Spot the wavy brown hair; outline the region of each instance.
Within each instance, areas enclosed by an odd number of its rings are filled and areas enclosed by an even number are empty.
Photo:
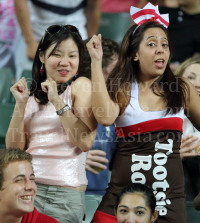
[[[126,101],[130,101],[130,95],[128,95],[126,90],[127,83],[131,83],[135,81],[139,82],[139,65],[138,61],[134,61],[134,58],[139,49],[140,44],[143,39],[145,31],[151,28],[158,28],[162,29],[165,33],[168,39],[170,52],[171,52],[171,45],[170,40],[167,29],[162,25],[154,21],[150,21],[143,24],[135,30],[137,25],[131,26],[125,35],[122,42],[120,49],[118,62],[107,80],[107,87],[110,97],[115,103],[119,103],[118,97],[121,90],[125,96]],[[181,79],[176,77],[171,70],[168,63],[164,72],[151,86],[152,89],[155,94],[162,97],[164,102],[166,102],[167,106],[166,114],[170,113],[175,114],[180,111],[180,109],[186,105],[187,96],[189,93],[189,88],[188,84]],[[134,29],[135,33],[133,34]]]

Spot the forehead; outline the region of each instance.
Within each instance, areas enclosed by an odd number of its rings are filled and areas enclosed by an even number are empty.
[[[78,51],[78,47],[76,43],[73,39],[69,38],[65,40],[64,40],[60,43],[56,49],[62,51]],[[50,47],[49,47],[47,51],[51,52],[53,50],[57,43],[52,44]]]
[[[189,65],[185,70],[185,73],[191,73],[192,72],[200,76],[200,64],[193,64]]]
[[[9,179],[11,179],[17,176],[17,175],[21,175],[30,176],[33,172],[32,166],[30,162],[26,161],[15,161],[17,162],[12,162],[7,165],[4,170],[4,180]]]
[[[131,208],[131,207],[133,208],[139,206],[141,206],[147,208],[146,202],[142,194],[140,193],[136,193],[132,194],[125,194],[122,199],[119,205],[125,205]]]
[[[143,40],[147,40],[147,38],[152,36],[153,37],[160,39],[163,38],[168,39],[166,33],[160,28],[150,28],[146,30],[144,34]]]

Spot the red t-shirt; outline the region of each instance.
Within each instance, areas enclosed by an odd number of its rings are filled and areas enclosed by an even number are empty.
[[[30,213],[23,216],[22,221],[21,223],[59,223],[58,221],[53,218],[38,212],[36,208],[34,208],[34,211]]]

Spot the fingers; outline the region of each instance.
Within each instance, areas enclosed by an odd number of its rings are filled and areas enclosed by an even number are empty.
[[[106,157],[102,157],[102,156],[106,156],[106,152],[99,150],[92,150],[90,151],[89,151],[88,155],[87,160],[91,160],[93,162],[98,162],[105,163],[105,164],[109,162],[107,158]]]
[[[86,165],[86,170],[91,172],[96,175],[100,174],[97,172],[99,171],[94,170],[93,168],[88,165]]]
[[[93,35],[93,36],[87,44],[86,43],[87,48],[91,49],[89,48],[95,48],[96,49],[100,48],[101,44],[101,34],[97,35],[99,36]]]
[[[107,166],[101,163],[92,161],[93,160],[88,160],[87,158],[86,163],[86,165],[90,166],[92,168],[93,167],[104,170],[107,169]]]
[[[41,83],[42,92],[43,91],[46,93],[48,93],[49,88],[54,85],[55,85],[56,88],[56,82],[50,77],[48,77],[46,81]]]
[[[196,137],[192,135],[189,135],[183,138],[181,143],[181,147],[185,147],[191,145],[189,144],[196,142],[194,141],[198,140],[198,137]]]
[[[42,92],[43,91],[46,93],[48,93],[48,89],[49,85],[47,82],[45,82],[41,83]]]
[[[27,90],[28,90],[26,79],[23,77],[10,88],[11,92],[16,91],[14,90],[21,92],[21,93]]]

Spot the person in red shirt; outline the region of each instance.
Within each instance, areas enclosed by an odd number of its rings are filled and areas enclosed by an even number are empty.
[[[31,162],[32,158],[31,154],[25,152],[19,149],[1,149],[0,152],[0,222],[7,223],[59,223],[51,217],[45,215],[38,212],[34,205],[34,200],[36,195],[37,187],[34,180],[35,176],[33,170]]]

